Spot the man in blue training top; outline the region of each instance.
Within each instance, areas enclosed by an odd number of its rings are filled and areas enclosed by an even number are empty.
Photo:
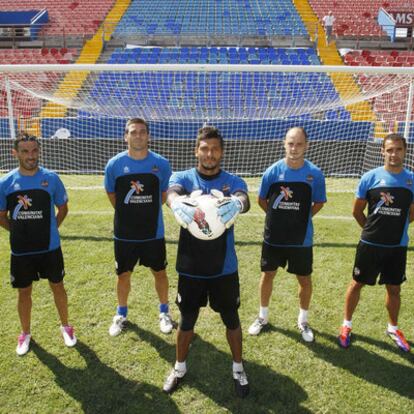
[[[223,139],[220,133],[215,127],[205,126],[198,131],[195,152],[198,163],[196,168],[176,173],[171,177],[167,203],[172,209],[177,220],[182,227],[180,231],[176,268],[179,275],[178,290],[176,302],[181,314],[176,343],[176,359],[175,366],[166,380],[163,388],[165,392],[172,394],[187,373],[186,360],[200,308],[206,306],[208,301],[212,309],[219,313],[226,327],[226,333],[233,359],[233,377],[237,396],[244,397],[249,393],[249,386],[242,362],[242,334],[238,312],[240,301],[238,267],[235,249],[233,221],[238,214],[248,211],[249,205],[247,184],[240,178],[221,169],[220,165],[223,154]],[[186,228],[193,220],[196,209],[182,202],[182,198],[189,195],[198,189],[204,194],[210,194],[216,190],[220,190],[229,202],[219,207],[218,212],[222,222],[226,224],[227,230],[217,239],[208,241],[195,238]]]
[[[287,271],[295,275],[299,284],[299,298],[300,306],[297,325],[305,342],[314,342],[314,334],[308,323],[308,313],[312,292],[312,284],[311,277],[313,261],[313,228],[312,217],[320,211],[326,201],[325,179],[320,169],[305,158],[305,153],[308,147],[308,139],[306,131],[301,127],[293,127],[287,131],[284,142],[286,156],[268,168],[263,176],[259,191],[258,201],[259,205],[266,213],[264,236],[261,260],[260,301],[259,315],[249,328],[249,333],[257,336],[268,322],[268,308],[272,291],[274,278],[278,267],[284,267],[288,264]]]
[[[398,326],[398,319],[401,302],[400,293],[402,284],[406,279],[406,263],[408,239],[408,224],[414,220],[414,194],[413,174],[403,167],[407,146],[405,138],[398,134],[390,134],[382,141],[382,154],[384,158],[384,166],[369,171],[362,176],[356,191],[356,196],[353,209],[353,216],[362,229],[361,237],[356,252],[355,262],[353,270],[353,278],[347,290],[345,302],[344,319],[338,339],[340,347],[349,348],[351,341],[352,317],[360,298],[361,289],[366,285],[375,285],[379,274],[379,284],[385,284],[386,290],[386,306],[389,318],[386,334],[393,340],[401,350],[408,352],[411,348]],[[368,207],[367,214],[363,211]]]
[[[128,298],[131,287],[131,275],[137,263],[150,268],[155,280],[155,288],[160,302],[159,309],[159,320],[161,332],[168,334],[172,331],[173,325],[169,312],[168,297],[168,279],[166,273],[166,249],[164,235],[164,225],[162,213],[162,205],[165,201],[171,170],[168,160],[156,153],[149,150],[149,126],[145,120],[138,118],[132,118],[126,123],[125,132],[125,140],[129,148],[109,160],[105,169],[105,189],[109,199],[115,211],[114,218],[114,243],[116,272],[118,276],[117,285],[117,296],[118,302],[117,311],[109,330],[110,336],[116,336],[120,334],[127,319],[128,307]]]
[[[14,142],[13,154],[19,162],[19,166],[0,179],[0,225],[10,232],[11,260],[10,266],[12,287],[18,289],[18,310],[22,331],[19,337],[16,352],[19,356],[28,353],[31,337],[32,282],[44,278],[49,280],[49,284],[53,293],[55,303],[61,322],[61,331],[66,345],[72,347],[77,343],[73,328],[68,322],[68,303],[63,281],[65,273],[58,229],[68,213],[68,199],[64,185],[56,173],[39,166],[40,143],[36,137],[22,132]],[[58,211],[55,216],[55,205]]]

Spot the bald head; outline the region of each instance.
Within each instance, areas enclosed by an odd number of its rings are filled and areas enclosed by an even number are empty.
[[[285,140],[289,137],[303,137],[306,143],[308,140],[308,136],[304,128],[302,127],[293,127],[289,129],[286,134]]]
[[[304,128],[300,127],[293,127],[288,130],[285,137],[284,144],[286,155],[285,159],[288,166],[292,168],[299,168],[303,166],[305,153],[307,149],[308,145],[308,139],[307,134]]]

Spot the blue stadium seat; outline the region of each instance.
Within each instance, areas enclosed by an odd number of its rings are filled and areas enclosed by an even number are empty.
[[[288,0],[251,2],[242,2],[235,0],[226,0],[224,9],[222,1],[215,0],[197,0],[197,7],[188,7],[187,3],[181,4],[175,0],[142,0],[138,1],[132,1],[116,28],[115,34],[119,35],[144,34],[150,35],[163,34],[227,34],[258,34],[262,36],[267,34],[280,35],[293,32],[301,36],[308,36],[307,31],[292,2]],[[285,29],[288,24],[289,30]]]
[[[123,81],[109,73],[102,73],[96,81],[90,93],[95,101],[105,104],[109,97],[117,102],[118,106],[127,108],[131,101],[136,100],[138,105],[156,105],[165,113],[181,114],[198,109],[201,113],[205,110],[229,112],[245,117],[254,114],[258,107],[285,111],[289,107],[300,108],[305,100],[307,106],[325,104],[337,104],[339,97],[328,75],[319,73],[308,73],[299,78],[294,73],[278,72],[269,73],[247,72],[233,73],[163,72],[161,73],[138,73]],[[116,49],[109,58],[109,62],[168,63],[178,62],[199,63],[214,63],[233,64],[250,62],[257,64],[279,63],[286,64],[309,64],[320,63],[315,50],[308,48],[286,49],[282,48],[206,47],[161,48],[157,47],[126,49]],[[343,120],[351,120],[349,112],[341,107],[339,110],[327,111],[324,116],[328,119]],[[312,119],[312,114],[295,115],[295,119]]]

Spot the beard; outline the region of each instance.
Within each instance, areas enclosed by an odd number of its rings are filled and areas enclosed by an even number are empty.
[[[214,164],[212,163],[208,164],[204,163],[201,163],[201,166],[206,170],[213,170],[217,169],[217,168],[219,164],[218,162],[214,162]]]
[[[39,160],[36,160],[32,161],[26,161],[22,163],[22,167],[27,170],[33,170],[37,168],[38,168],[39,162]]]

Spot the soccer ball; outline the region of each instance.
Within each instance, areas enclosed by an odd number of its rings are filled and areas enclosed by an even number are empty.
[[[217,211],[217,204],[218,198],[211,195],[205,194],[199,196],[194,199],[197,203],[193,221],[187,227],[188,231],[195,237],[202,240],[214,240],[222,235],[226,229],[225,224],[221,221]]]

